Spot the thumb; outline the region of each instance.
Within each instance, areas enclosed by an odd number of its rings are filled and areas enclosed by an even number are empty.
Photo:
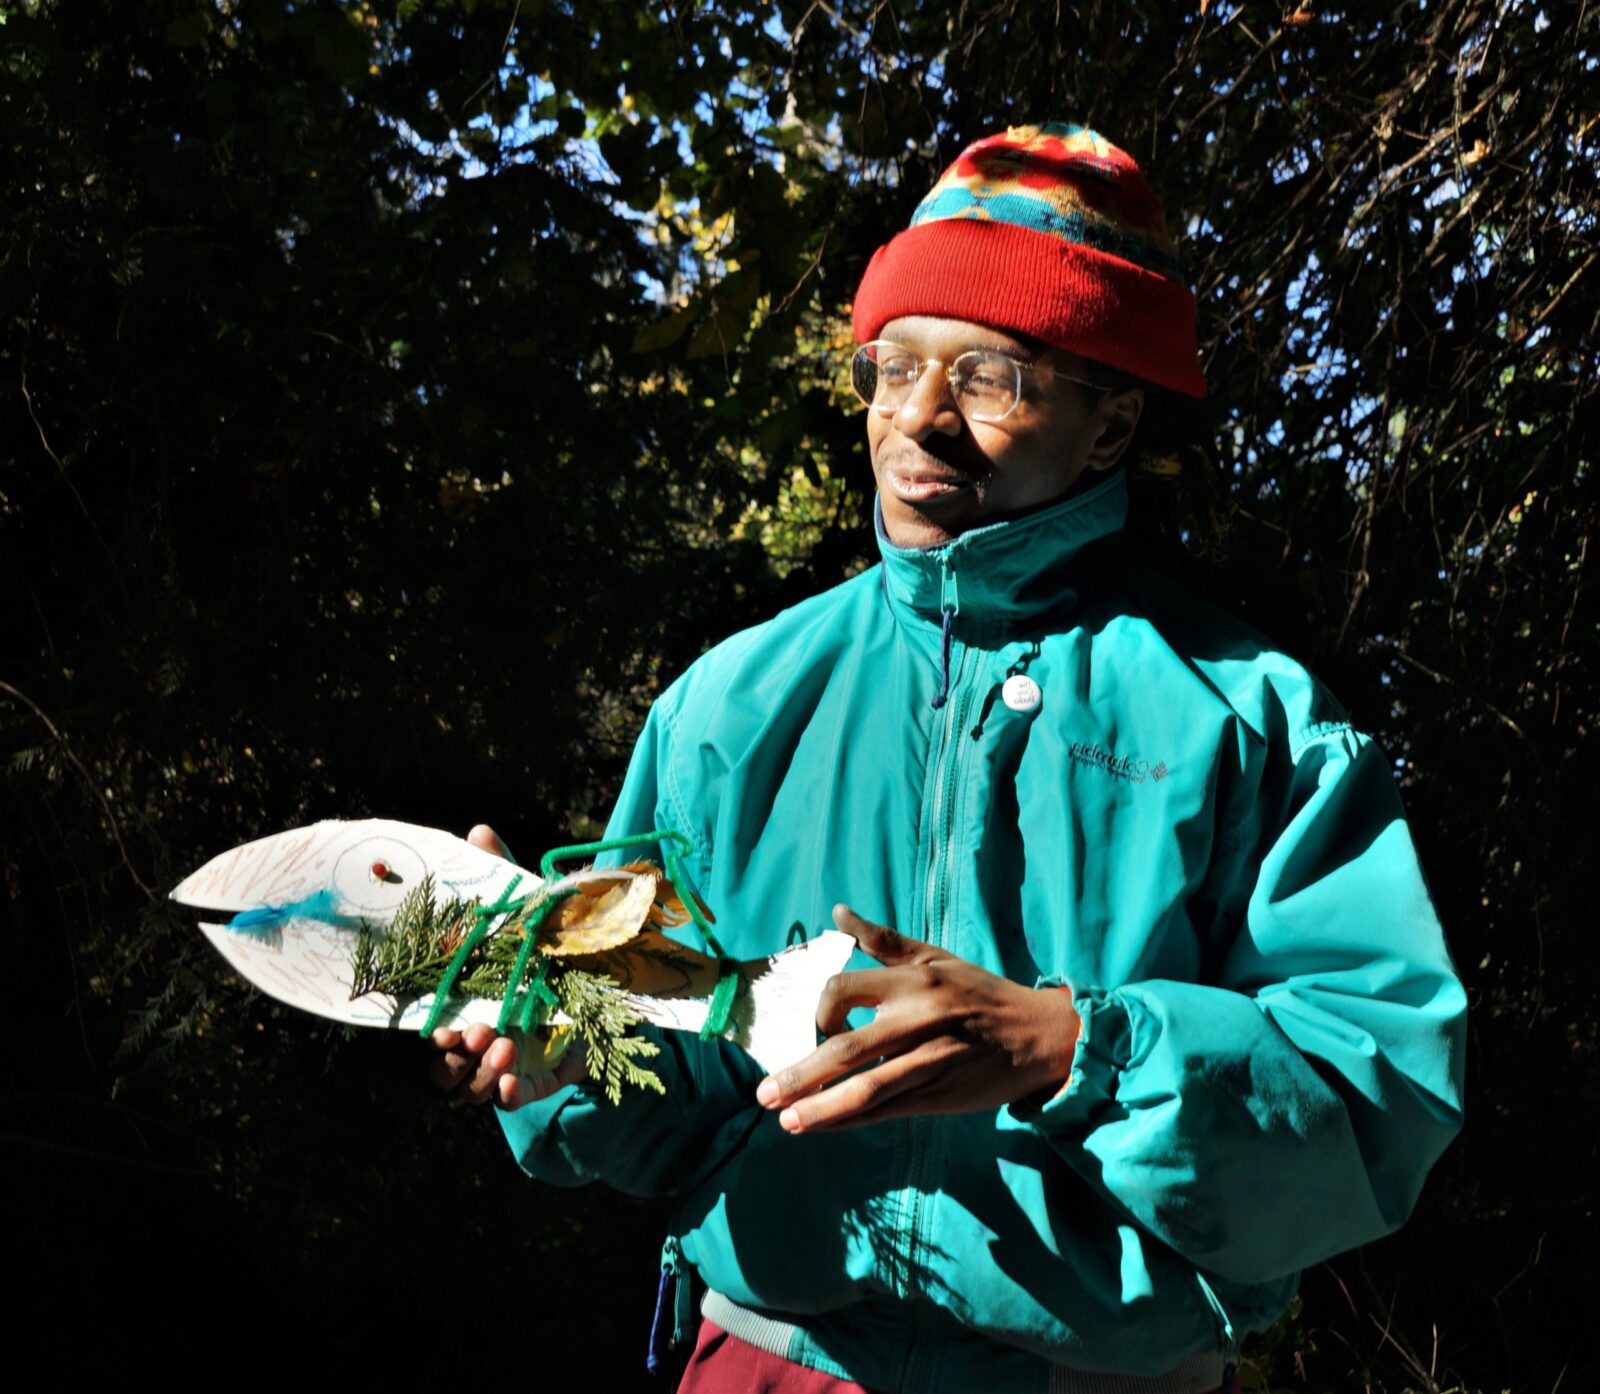
[[[870,956],[886,966],[917,962],[937,955],[937,951],[925,942],[907,937],[890,928],[870,922],[862,918],[846,905],[840,904],[833,908],[833,920],[836,927],[856,940],[859,947]]]
[[[516,865],[516,860],[508,848],[491,827],[485,824],[477,824],[467,834],[466,840],[469,844]]]

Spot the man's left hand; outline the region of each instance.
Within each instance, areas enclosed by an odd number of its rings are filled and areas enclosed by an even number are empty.
[[[834,923],[884,968],[839,974],[829,982],[818,1005],[817,1024],[828,1039],[807,1058],[766,1078],[758,1088],[757,1099],[765,1108],[780,1109],[779,1124],[791,1133],[856,1127],[903,1115],[991,1110],[1063,1084],[1068,1075],[1080,1024],[1067,991],[1024,987],[932,946],[866,921],[842,904],[833,910]],[[875,1019],[858,1029],[844,1030],[848,1011],[858,1006],[876,1007]]]

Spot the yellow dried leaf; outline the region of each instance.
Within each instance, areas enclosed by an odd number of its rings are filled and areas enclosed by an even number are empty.
[[[540,928],[538,948],[553,957],[597,953],[620,946],[634,938],[644,926],[655,900],[656,882],[654,876],[617,872],[586,872],[575,877],[580,894],[566,898],[555,907]]]
[[[656,880],[655,903],[647,920],[650,925],[660,928],[671,928],[687,923],[691,917],[676,889],[663,871],[652,862],[642,861],[624,866],[625,871],[654,876]],[[696,896],[696,904],[707,921],[714,924],[716,919],[702,899]]]

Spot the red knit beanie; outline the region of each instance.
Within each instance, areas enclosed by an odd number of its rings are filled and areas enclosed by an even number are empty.
[[[967,320],[1025,334],[1192,398],[1204,398],[1207,386],[1198,360],[1195,299],[1182,280],[1159,202],[1132,157],[1090,129],[1069,123],[1012,128],[974,143],[950,166],[916,210],[908,228],[875,252],[856,297],[853,319],[856,340],[870,342],[892,319],[916,313]]]

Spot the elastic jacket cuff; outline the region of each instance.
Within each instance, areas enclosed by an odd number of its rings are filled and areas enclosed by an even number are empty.
[[[1115,997],[1097,988],[1072,988],[1060,976],[1041,977],[1036,987],[1070,987],[1080,1026],[1069,1076],[1063,1088],[1044,1102],[1018,1101],[1006,1110],[1014,1120],[1051,1133],[1093,1128],[1103,1110],[1114,1102],[1118,1076],[1132,1056],[1132,1024],[1127,1008]]]

